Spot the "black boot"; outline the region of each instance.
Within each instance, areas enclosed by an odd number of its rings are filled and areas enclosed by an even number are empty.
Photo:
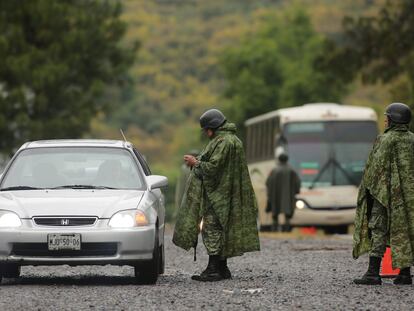
[[[412,279],[411,274],[410,267],[408,267],[400,269],[400,273],[399,274],[395,279],[393,283],[396,285],[411,285],[412,283]]]
[[[212,255],[214,256],[209,256],[209,260],[207,268],[199,275],[192,275],[191,279],[204,282],[217,281],[219,281],[223,279],[222,275],[220,273],[220,268],[219,270],[220,262],[220,257],[217,255]]]
[[[362,278],[358,279],[354,279],[354,283],[356,284],[365,285],[381,285],[382,283],[381,278],[379,274],[381,262],[382,258],[378,257],[369,257],[369,266],[367,271],[363,276]]]
[[[273,221],[271,227],[271,231],[276,232],[280,231],[279,230],[278,215],[273,215]]]
[[[220,273],[224,280],[225,279],[230,279],[232,278],[231,273],[227,265],[227,258],[223,258],[225,259],[220,259],[219,264]]]

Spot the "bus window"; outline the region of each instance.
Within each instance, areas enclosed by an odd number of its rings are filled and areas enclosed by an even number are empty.
[[[247,127],[246,140],[247,142],[246,147],[247,159],[250,163],[255,161],[264,160],[270,160],[274,159],[274,150],[276,146],[275,137],[280,131],[279,124],[279,116],[259,123],[253,124]]]

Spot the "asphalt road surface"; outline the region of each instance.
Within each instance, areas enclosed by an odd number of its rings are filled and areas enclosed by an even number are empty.
[[[361,275],[366,271],[367,257],[354,261],[351,256],[351,237],[339,237],[304,239],[290,238],[285,236],[271,237],[262,237],[261,242],[262,251],[229,260],[229,265],[234,279],[211,283],[200,283],[190,279],[191,274],[200,272],[206,265],[207,257],[201,244],[199,248],[197,262],[193,262],[193,254],[179,249],[172,245],[170,236],[166,236],[166,273],[160,277],[158,283],[153,286],[136,285],[133,276],[133,269],[129,267],[96,266],[71,267],[67,266],[47,267],[23,267],[21,279],[4,279],[0,288],[0,310],[413,310],[414,301],[413,286],[394,286],[391,279],[384,280],[383,286],[358,286],[352,284],[352,279]]]

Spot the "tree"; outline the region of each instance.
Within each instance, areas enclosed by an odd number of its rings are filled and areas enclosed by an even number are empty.
[[[129,49],[121,46],[120,41],[126,29],[125,23],[120,20],[121,6],[119,1],[89,0],[63,0],[59,1],[39,0],[26,1],[22,0],[9,1],[0,0],[0,77],[0,153],[10,153],[25,140],[52,138],[76,138],[88,130],[90,119],[99,111],[109,110],[109,106],[102,96],[110,87],[127,81],[126,71],[133,60],[133,56],[136,45]]]
[[[222,56],[221,63],[227,83],[224,95],[227,99],[229,112],[236,120],[239,125],[247,118],[279,108],[293,106],[316,101],[337,101],[345,89],[331,74],[316,69],[315,62],[323,51],[325,39],[313,30],[309,17],[303,10],[294,9],[282,15],[272,14],[265,16],[263,23],[258,32],[248,35],[241,45],[227,50]]]
[[[339,40],[329,42],[326,47],[325,57],[319,60],[320,68],[330,71],[345,83],[350,83],[357,77],[361,76],[364,83],[373,83],[380,81],[391,85],[391,90],[394,100],[414,103],[414,0],[393,0],[386,3],[377,16],[353,18],[347,17],[343,20],[344,34]]]

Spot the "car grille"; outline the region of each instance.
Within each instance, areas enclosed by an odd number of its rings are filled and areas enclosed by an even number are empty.
[[[33,219],[36,225],[45,226],[89,226],[94,225],[97,219],[97,217],[34,217]]]
[[[98,243],[81,243],[81,250],[58,250],[52,251],[48,249],[48,243],[14,243],[12,250],[12,255],[20,256],[39,257],[72,257],[76,256],[80,257],[85,256],[114,256],[117,252],[117,243],[113,242],[102,242]]]

